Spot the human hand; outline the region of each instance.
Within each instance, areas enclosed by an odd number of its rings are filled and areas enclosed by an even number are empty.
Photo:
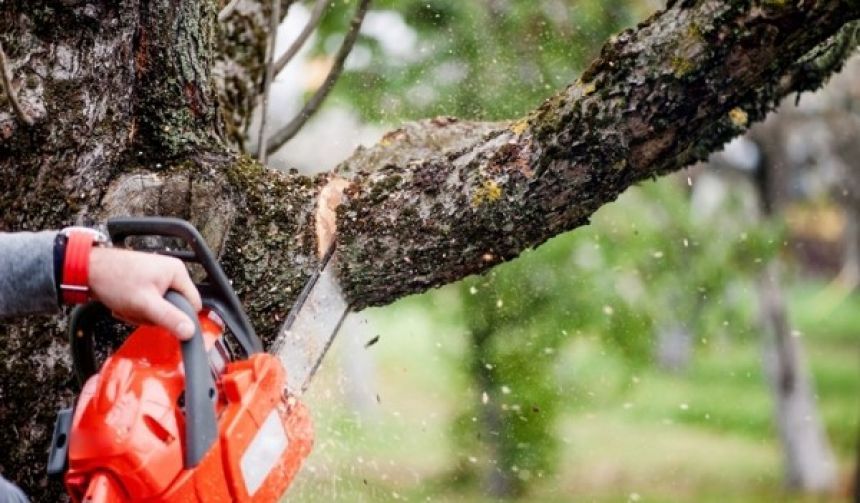
[[[116,317],[136,325],[151,324],[165,328],[182,340],[190,339],[194,334],[194,323],[181,311],[163,298],[168,289],[176,290],[186,298],[197,312],[202,309],[201,298],[184,265],[179,259],[160,255],[113,248],[96,247],[92,249],[89,260],[89,285],[92,296],[109,308]]]

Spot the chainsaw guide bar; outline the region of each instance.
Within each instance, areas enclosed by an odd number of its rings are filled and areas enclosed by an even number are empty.
[[[335,243],[331,243],[319,266],[297,299],[269,351],[279,359],[287,372],[286,386],[288,393],[294,396],[300,396],[307,388],[333,341],[350,307],[344,296],[336,275]]]

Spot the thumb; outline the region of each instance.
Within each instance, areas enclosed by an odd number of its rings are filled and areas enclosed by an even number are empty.
[[[156,297],[152,302],[148,302],[144,315],[152,323],[169,330],[181,340],[186,340],[191,339],[194,335],[195,329],[193,321],[182,311],[168,302],[162,296],[154,296]]]

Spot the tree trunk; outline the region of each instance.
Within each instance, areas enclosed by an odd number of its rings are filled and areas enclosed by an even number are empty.
[[[801,341],[792,333],[785,300],[782,292],[781,261],[777,255],[768,263],[758,278],[759,322],[763,337],[763,359],[764,369],[773,393],[775,422],[778,428],[783,454],[786,486],[792,490],[803,492],[833,492],[838,482],[837,464],[819,413],[815,397],[813,378],[807,366]],[[764,218],[772,218],[784,208],[789,198],[789,188],[797,173],[792,173],[791,165],[785,154],[787,149],[778,126],[771,122],[756,130],[754,135],[762,153],[755,184]]]
[[[761,324],[766,336],[765,347],[765,366],[775,399],[775,417],[783,449],[786,485],[791,489],[808,492],[829,492],[835,490],[837,482],[837,466],[819,415],[812,385],[812,380],[804,358],[800,338],[792,335],[781,290],[779,262],[772,261],[759,279],[759,297]]]
[[[852,40],[860,7],[856,0],[806,2],[684,0],[612,39],[583,77],[520,121],[498,125],[442,119],[413,124],[390,134],[376,147],[357,152],[336,171],[351,181],[347,200],[338,210],[340,276],[346,292],[357,308],[388,303],[399,297],[484,271],[559,233],[587,223],[590,214],[637,181],[683,167],[703,157],[761,118],[785,95],[819,87],[842,64],[846,36]],[[0,4],[0,37],[13,81],[0,103],[0,230],[7,231],[102,223],[109,215],[158,214],[185,217],[198,226],[220,257],[256,325],[268,344],[317,261],[314,211],[318,193],[332,175],[308,177],[271,171],[227,150],[222,130],[235,139],[253,100],[240,96],[261,71],[242,72],[265,37],[236,35],[253,33],[254,22],[239,18],[217,47],[239,66],[238,74],[220,71],[217,89],[229,95],[217,97],[211,71],[216,60],[216,4],[208,0],[6,0]],[[44,480],[44,458],[56,406],[69,403],[73,393],[62,321],[30,318],[0,328],[0,449],[4,471],[41,501],[56,500],[60,488]],[[29,120],[18,118],[10,105],[13,95]],[[227,109],[231,120],[218,121],[217,102]]]
[[[493,335],[494,327],[472,329],[470,333],[470,348],[469,371],[478,387],[478,394],[481,398],[482,404],[479,408],[479,424],[477,430],[481,442],[486,448],[487,461],[483,463],[482,484],[487,495],[495,499],[511,499],[521,495],[523,491],[523,485],[517,475],[506,462],[505,446],[513,441],[509,438],[504,438],[506,431],[500,403],[499,384],[494,379],[488,363],[490,352],[489,348]]]
[[[838,276],[840,283],[849,290],[854,290],[860,282],[860,205],[856,204],[850,205],[847,204],[843,206],[843,210],[846,214],[846,223],[845,223],[842,266]]]
[[[668,324],[658,327],[656,333],[656,363],[663,370],[668,372],[680,374],[686,371],[689,367],[693,354],[693,336],[687,328],[680,322],[675,321]]]
[[[860,428],[858,428],[857,443],[857,448],[856,453],[854,470],[853,493],[853,499],[854,503],[860,503]]]
[[[860,285],[860,170],[853,169],[860,155],[860,145],[857,141],[860,130],[860,119],[855,112],[846,111],[832,127],[840,132],[836,149],[838,157],[844,164],[844,168],[837,191],[845,216],[846,221],[843,244],[842,268],[837,278],[846,291],[855,291]],[[851,108],[857,107],[860,103],[860,96],[852,96]],[[860,85],[860,76],[855,81],[856,85]],[[855,75],[860,75],[860,70],[855,70]]]

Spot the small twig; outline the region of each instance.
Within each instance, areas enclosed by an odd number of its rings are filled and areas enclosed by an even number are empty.
[[[332,2],[332,0],[317,0],[312,11],[308,21],[286,52],[276,61],[274,68],[274,74],[279,74],[294,57],[305,44],[310,36],[318,26],[324,14],[328,7]]]
[[[261,106],[261,121],[258,134],[257,145],[257,157],[261,164],[265,164],[268,156],[268,150],[264,148],[266,135],[266,128],[268,112],[269,98],[271,83],[274,78],[274,55],[278,29],[280,22],[280,0],[272,0],[272,5],[270,17],[268,48],[266,58],[266,68],[264,78]]]
[[[15,91],[12,85],[12,75],[8,65],[6,55],[0,42],[0,76],[2,76],[2,84],[9,101],[15,114],[19,120],[31,127],[34,123],[32,118],[24,111],[19,102]]]
[[[360,0],[349,29],[336,55],[331,69],[324,82],[295,118],[270,138],[267,143],[268,153],[273,153],[296,135],[310,117],[314,115],[333,87],[342,72],[345,61],[358,37],[362,22],[370,4],[370,0]]]
[[[218,22],[224,22],[232,14],[238,4],[242,0],[230,0],[227,5],[222,8],[218,15]]]

